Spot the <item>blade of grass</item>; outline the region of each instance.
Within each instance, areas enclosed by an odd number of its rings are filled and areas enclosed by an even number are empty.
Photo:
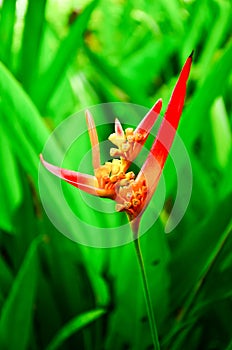
[[[0,280],[1,290],[1,294],[6,295],[9,293],[9,290],[13,282],[13,275],[11,270],[7,264],[4,260],[2,256],[0,256]]]
[[[223,169],[228,163],[231,148],[231,144],[232,139],[231,134],[229,119],[226,111],[224,102],[222,98],[218,98],[212,106],[211,110],[212,132],[214,137],[214,141],[216,150],[216,155],[219,166]]]
[[[0,124],[0,170],[1,168],[0,177],[0,183],[2,184],[0,187],[0,197],[5,199],[2,201],[0,213],[0,227],[9,232],[13,230],[12,217],[16,209],[22,201],[23,195],[17,166],[16,161],[12,153],[12,149],[3,129],[2,124]],[[14,174],[14,176],[11,175]]]
[[[207,37],[207,41],[204,44],[204,49],[202,53],[198,64],[199,64],[200,68],[199,69],[204,72],[206,72],[209,68],[210,70],[210,62],[211,58],[216,50],[220,45],[224,38],[225,33],[227,28],[231,23],[231,11],[230,13],[231,4],[227,1],[217,1],[215,2],[218,8],[217,15],[216,19],[217,18],[216,22],[213,21],[214,25],[210,32],[209,31],[210,35]],[[202,76],[202,77],[204,81],[204,76]]]
[[[164,12],[168,19],[168,23],[169,21],[171,23],[173,28],[175,29],[177,33],[179,33],[183,32],[183,24],[181,18],[181,14],[179,2],[175,0],[171,2],[170,2],[167,0],[160,0],[160,3],[164,10]]]
[[[232,338],[226,349],[227,350],[232,350]]]
[[[180,126],[180,133],[182,137],[184,142],[188,149],[191,147],[196,137],[201,130],[202,121],[206,122],[206,116],[209,117],[210,108],[213,103],[217,97],[222,95],[225,88],[230,75],[231,69],[232,45],[231,43],[225,50],[218,61],[214,65],[207,75],[204,81],[200,87],[196,91],[192,99],[191,103],[187,106],[183,116],[182,123]]]
[[[39,59],[40,49],[43,38],[43,33],[45,18],[45,9],[47,0],[35,1],[29,1],[27,11],[25,18],[25,22],[21,50],[21,58],[19,72],[20,81],[21,81],[27,91],[31,91],[31,89],[37,76],[38,65]]]
[[[15,17],[16,0],[4,0],[3,3],[1,10],[0,31],[0,57],[3,62],[9,67],[11,64],[11,51],[13,36]]]
[[[172,329],[172,331],[174,334],[174,338],[171,339],[171,345],[173,350],[177,350],[184,347],[184,342],[189,333],[192,328],[192,324],[190,322],[190,327],[184,327],[184,329],[182,329],[185,321],[187,317],[191,317],[191,313],[195,313],[194,302],[197,298],[204,285],[210,271],[215,264],[217,259],[220,254],[222,249],[227,241],[232,232],[231,229],[227,229],[222,236],[217,246],[212,253],[207,262],[202,273],[202,275],[188,296],[181,311],[180,317],[178,319]],[[183,331],[180,332],[181,328]]]
[[[56,87],[62,75],[67,69],[70,64],[72,59],[76,53],[78,48],[82,45],[83,39],[83,35],[87,27],[88,22],[91,15],[96,6],[97,6],[98,0],[94,0],[87,6],[72,25],[68,34],[61,43],[57,52],[52,62],[45,73],[41,77],[33,86],[31,93],[33,99],[40,110],[43,109]]]
[[[84,313],[74,318],[65,325],[57,334],[47,347],[46,350],[54,350],[60,347],[64,342],[66,340],[72,335],[87,326],[100,317],[105,313],[105,310],[101,309],[96,309],[98,310],[92,310]]]
[[[180,330],[184,327],[183,323],[189,319],[185,319],[194,312],[194,302],[202,289],[210,271],[211,271],[217,260],[223,248],[232,232],[231,228],[227,228],[221,236],[220,239],[210,255],[209,256],[200,274],[198,281],[190,292],[182,308],[179,316],[176,322],[172,328],[171,335],[172,335],[170,341],[171,345],[171,349],[175,350],[179,349],[180,343],[183,347],[182,343],[186,337],[191,327],[189,328],[185,328],[180,334]],[[177,336],[175,340],[175,335]],[[190,308],[193,307],[193,309]],[[173,338],[174,335],[174,340]]]
[[[3,306],[0,321],[0,345],[1,349],[16,350],[27,350],[30,336],[33,311],[35,297],[38,272],[37,250],[38,246],[41,242],[41,238],[39,235],[31,245],[22,264],[8,297]]]
[[[194,3],[194,7],[190,14],[190,18],[192,18],[192,21],[190,25],[188,20],[188,22],[187,22],[184,33],[184,39],[182,36],[183,43],[181,46],[181,58],[182,62],[184,62],[187,56],[192,49],[197,47],[202,35],[203,28],[205,24],[205,18],[207,11],[206,0],[202,0],[201,2],[198,1]],[[186,31],[188,31],[188,35],[186,38]]]
[[[2,103],[7,106],[11,109],[11,113],[9,113],[8,117],[10,122],[10,116],[12,115],[11,120],[15,114],[18,116],[18,120],[24,129],[25,135],[29,142],[36,147],[38,154],[41,150],[41,149],[49,136],[49,132],[42,120],[39,113],[37,109],[29,97],[22,88],[18,82],[8,69],[0,62],[0,93],[2,97]],[[15,122],[12,120],[13,124]]]
[[[171,299],[171,303],[173,310],[179,309],[187,295],[190,293],[192,288],[203,275],[219,248],[225,237],[221,232],[228,232],[226,231],[231,219],[231,211],[229,203],[231,202],[232,194],[217,203],[205,222],[202,222],[199,226],[195,225],[195,228],[186,235],[181,237],[172,256],[172,261],[170,267],[171,276],[173,283]]]

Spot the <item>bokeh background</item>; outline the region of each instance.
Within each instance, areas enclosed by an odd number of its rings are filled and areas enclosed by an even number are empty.
[[[66,1],[56,0],[1,0],[0,19],[0,180],[0,350],[79,349],[87,350],[118,349],[152,350],[149,327],[139,272],[132,245],[108,249],[91,248],[73,243],[54,228],[44,212],[40,199],[38,185],[38,156],[51,132],[62,120],[84,108],[100,103],[122,101],[150,107],[162,96],[165,108],[184,61],[193,49],[195,50],[185,107],[178,132],[185,144],[191,159],[193,174],[192,196],[185,216],[173,232],[165,235],[164,227],[175,199],[177,181],[174,164],[169,160],[165,167],[166,201],[160,217],[141,240],[162,349],[215,350],[232,348],[232,237],[231,233],[232,181],[231,125],[232,117],[232,81],[231,66],[232,58],[231,29],[232,17],[230,0],[159,0],[155,1],[135,0]],[[51,177],[48,187],[54,199],[53,203],[65,225],[70,224],[65,212],[57,205]],[[60,142],[51,152],[49,160],[55,162]],[[124,214],[115,213],[113,222],[124,220]],[[96,212],[95,217],[101,226],[102,216]],[[77,190],[72,187],[73,197]]]

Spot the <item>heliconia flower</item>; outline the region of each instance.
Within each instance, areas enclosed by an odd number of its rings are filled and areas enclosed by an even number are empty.
[[[143,119],[135,130],[128,128],[124,131],[121,124],[117,118],[115,121],[115,132],[109,136],[109,139],[116,147],[110,149],[110,155],[118,158],[101,165],[100,156],[100,150],[97,132],[93,118],[90,112],[86,110],[86,118],[92,150],[92,159],[94,172],[94,176],[89,175],[57,167],[45,161],[40,154],[42,164],[52,173],[76,187],[90,194],[102,197],[110,198],[116,201],[116,210],[126,212],[132,225],[133,233],[137,233],[141,217],[157,187],[163,168],[171,147],[178,126],[184,103],[186,92],[186,86],[190,71],[193,52],[186,61],[183,67],[178,80],[175,86],[157,136],[154,142],[149,154],[137,176],[131,171],[127,171],[144,144],[162,108],[162,99],[158,100],[156,103]]]

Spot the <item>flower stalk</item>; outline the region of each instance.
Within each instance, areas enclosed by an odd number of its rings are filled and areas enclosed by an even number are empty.
[[[146,305],[148,316],[150,327],[153,344],[154,346],[154,350],[160,350],[160,346],[159,341],[157,328],[154,314],[152,304],[150,293],[149,289],[147,276],[144,263],[142,252],[141,250],[139,237],[137,237],[134,241],[134,245],[138,263],[141,274],[143,288]]]

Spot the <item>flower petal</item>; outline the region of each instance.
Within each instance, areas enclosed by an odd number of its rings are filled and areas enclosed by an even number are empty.
[[[68,183],[90,194],[103,197],[112,198],[114,194],[112,191],[108,191],[104,189],[99,189],[97,179],[93,176],[86,174],[82,174],[82,173],[69,170],[62,168],[60,168],[49,163],[44,160],[42,155],[41,153],[40,158],[41,162],[47,170],[56,176],[62,179]]]
[[[94,120],[89,110],[86,110],[86,120],[88,128],[89,135],[92,149],[92,161],[94,170],[100,167],[100,150],[98,137]]]

